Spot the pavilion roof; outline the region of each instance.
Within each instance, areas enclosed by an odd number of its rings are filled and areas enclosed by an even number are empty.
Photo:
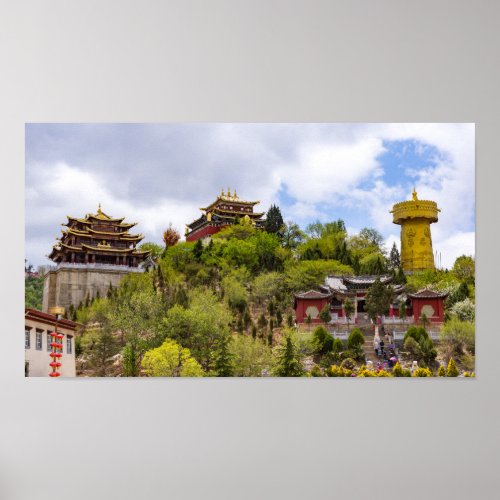
[[[296,298],[307,299],[316,299],[327,298],[331,297],[331,293],[324,293],[314,290],[308,290],[310,291],[297,293],[295,295]]]
[[[415,293],[408,293],[407,296],[413,299],[416,298],[445,298],[448,296],[448,292],[438,292],[428,289],[423,289]]]

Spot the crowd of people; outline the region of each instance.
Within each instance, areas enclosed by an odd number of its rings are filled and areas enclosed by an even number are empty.
[[[382,338],[380,337],[377,328],[373,342],[374,350],[378,360],[377,367],[378,370],[387,369],[391,369],[398,362],[398,358],[395,345],[394,340],[390,332],[386,333]]]

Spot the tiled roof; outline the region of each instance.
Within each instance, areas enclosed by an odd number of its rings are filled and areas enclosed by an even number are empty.
[[[313,299],[328,298],[332,295],[330,294],[321,292],[313,290],[308,290],[310,291],[295,294],[296,299],[297,298],[308,299]]]
[[[432,290],[428,289],[424,289],[414,293],[408,293],[409,298],[444,298],[448,296],[448,292],[436,292]]]

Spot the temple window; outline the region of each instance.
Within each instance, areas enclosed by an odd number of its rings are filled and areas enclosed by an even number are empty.
[[[72,338],[71,336],[67,336],[66,342],[66,346],[67,354],[72,354]]]

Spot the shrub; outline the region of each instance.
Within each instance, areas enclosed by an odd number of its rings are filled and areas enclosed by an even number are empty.
[[[347,340],[347,348],[350,349],[354,350],[358,349],[364,344],[365,340],[364,336],[359,328],[354,328],[349,335],[349,336]]]
[[[416,369],[413,375],[413,377],[432,377],[432,372],[427,368],[420,367]]]
[[[420,347],[417,341],[412,337],[408,337],[404,342],[404,349],[412,355],[418,358],[420,358],[421,354]]]
[[[345,358],[341,363],[341,368],[345,368],[351,370],[352,370],[355,368],[356,364],[355,360],[351,358]]]
[[[468,298],[464,300],[456,303],[448,310],[452,316],[456,316],[459,320],[464,321],[468,321],[473,322],[475,319],[475,306],[473,302]]]
[[[351,377],[352,375],[352,370],[346,368],[340,367],[337,366],[337,365],[333,365],[328,369],[326,371],[327,376],[332,377]]]
[[[375,372],[375,376],[378,377],[392,377],[391,373],[385,370],[379,370]]]
[[[441,364],[438,370],[438,376],[441,377],[446,377],[446,370],[444,366],[442,365]]]
[[[334,341],[333,336],[329,334],[325,328],[320,326],[315,329],[313,333],[311,342],[315,353],[321,354],[325,354],[333,350]]]
[[[364,364],[362,367],[360,367],[356,375],[358,377],[375,377],[377,376],[375,372],[368,369],[367,368]]]
[[[344,350],[344,346],[342,340],[337,338],[333,340],[332,352],[339,353],[343,351]]]
[[[320,367],[321,366],[315,365],[311,370],[310,374],[311,374],[312,377],[322,377],[323,375],[323,373]]]
[[[393,368],[392,372],[394,377],[403,377],[403,369],[400,363],[398,361]]]
[[[405,341],[409,338],[413,338],[416,342],[420,342],[422,338],[423,339],[428,339],[429,337],[428,333],[427,332],[424,327],[410,326],[404,336],[404,341]]]
[[[448,378],[449,377],[458,377],[459,373],[459,372],[453,359],[454,358],[450,358],[448,365],[446,374]]]

